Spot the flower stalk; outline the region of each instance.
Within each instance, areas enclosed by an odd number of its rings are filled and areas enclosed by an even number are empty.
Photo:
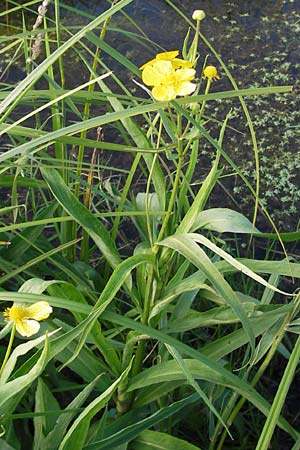
[[[0,379],[1,381],[2,374],[8,360],[11,353],[11,351],[15,335],[16,327],[15,323],[13,323],[10,335],[9,343],[8,344],[4,358],[0,369]]]

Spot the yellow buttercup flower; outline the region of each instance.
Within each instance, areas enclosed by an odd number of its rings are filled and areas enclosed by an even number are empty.
[[[159,101],[169,101],[174,99],[178,96],[185,96],[190,94],[195,91],[196,85],[190,82],[194,79],[196,71],[191,68],[182,68],[176,69],[173,65],[171,61],[161,60],[156,60],[150,65],[146,65],[142,73],[142,79],[145,84],[149,86],[153,86],[152,93],[154,98]]]
[[[206,66],[203,72],[203,78],[207,78],[211,80],[216,80],[221,78],[218,75],[217,70],[215,66]]]
[[[176,68],[191,68],[194,64],[190,61],[184,60],[179,58],[175,58],[179,55],[179,50],[175,50],[173,51],[158,53],[155,58],[147,62],[139,68],[142,70],[146,67],[153,64],[158,61],[169,61],[171,62],[173,67]]]
[[[39,321],[47,319],[52,312],[52,307],[45,301],[40,301],[29,306],[19,305],[14,303],[12,307],[6,309],[3,313],[7,322],[13,321],[14,325],[21,336],[29,337],[39,331],[40,327]]]

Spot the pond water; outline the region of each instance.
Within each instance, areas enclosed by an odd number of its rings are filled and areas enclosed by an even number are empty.
[[[289,85],[296,86],[299,82],[300,64],[299,43],[300,21],[300,2],[291,0],[269,1],[252,1],[238,0],[234,1],[178,0],[173,2],[189,19],[194,10],[201,8],[206,12],[206,18],[202,23],[201,31],[214,46],[235,79],[239,87],[247,88],[256,86]],[[296,90],[291,94],[246,99],[255,125],[261,160],[262,197],[265,204],[269,207],[282,230],[293,229],[297,226],[300,197],[299,176],[300,160],[299,137],[300,101]],[[111,44],[139,65],[151,58],[158,51],[180,49],[187,30],[187,24],[165,0],[137,0],[125,8],[125,12],[131,17],[153,43],[153,52],[138,43],[134,43],[125,36],[113,31],[113,27],[119,27],[130,31],[139,32],[126,16],[116,15],[111,23],[112,30],[108,32],[107,38]],[[227,112],[232,108],[232,118],[231,125],[237,127],[242,134],[230,133],[226,140],[226,149],[242,169],[244,174],[254,183],[254,162],[249,135],[238,101],[227,101],[212,105],[210,112],[218,119],[223,120]],[[66,5],[75,7],[86,13],[86,18],[77,16],[67,9],[62,10],[62,20],[64,24],[84,24],[88,18],[102,13],[104,3],[92,0],[65,1]],[[235,176],[224,180],[224,190],[228,184],[234,191],[235,200],[238,205],[247,209],[248,197]],[[78,84],[82,81],[80,68],[70,61],[69,75],[71,84]],[[213,89],[218,90],[232,89],[221,68],[219,68],[221,80],[213,85]],[[206,46],[201,44],[201,62],[207,55],[209,64],[218,64]],[[8,75],[11,81],[22,77],[22,73],[12,69]],[[203,148],[204,152],[209,157],[211,149]]]

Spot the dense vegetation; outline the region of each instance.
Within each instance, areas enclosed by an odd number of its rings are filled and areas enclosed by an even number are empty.
[[[1,339],[0,398],[0,448],[4,450],[197,449],[217,450],[235,448],[263,450],[300,447],[298,411],[287,398],[294,379],[300,354],[297,281],[300,271],[297,255],[289,255],[286,245],[299,239],[299,231],[280,233],[262,199],[260,183],[260,157],[254,126],[245,99],[269,95],[291,96],[291,85],[239,88],[225,63],[202,32],[206,12],[196,10],[187,17],[169,0],[165,6],[177,12],[188,28],[180,51],[173,48],[163,51],[133,22],[126,8],[133,0],[112,0],[97,18],[57,0],[33,0],[21,3],[7,0],[0,15],[8,33],[0,37],[0,52],[9,60],[0,80],[0,178],[1,194],[0,261]],[[245,139],[231,123],[232,113],[227,100],[240,104],[252,144],[256,173],[250,181],[226,149],[225,133],[232,132]],[[241,180],[249,203],[249,217],[232,208],[215,194],[226,166]],[[135,60],[107,40],[111,30],[152,56],[138,68]],[[75,60],[86,82],[70,87],[68,74]],[[64,11],[70,11],[87,25],[63,26]],[[123,14],[136,31],[126,31],[113,20]],[[23,74],[17,81],[7,81],[3,75],[12,67]],[[227,91],[217,89],[221,73],[232,86]],[[222,121],[214,116],[214,104],[225,105]],[[261,215],[271,230],[258,230],[257,217]],[[11,16],[18,15],[19,25],[11,25]]]

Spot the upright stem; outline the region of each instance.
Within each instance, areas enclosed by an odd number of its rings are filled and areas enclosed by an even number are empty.
[[[172,213],[175,201],[178,188],[180,179],[181,171],[183,164],[183,158],[184,157],[180,156],[178,162],[177,169],[172,192],[168,207],[159,235],[157,240],[158,242],[162,240],[166,229],[168,225],[169,219]],[[158,245],[154,245],[153,250],[154,254],[156,254],[159,248],[159,246]]]
[[[197,54],[199,38],[200,28],[200,22],[201,21],[197,20],[196,25],[195,35],[191,46],[192,54],[190,58],[189,58],[193,63],[195,67],[196,64]]]
[[[146,214],[147,226],[148,236],[151,247],[153,247],[153,239],[151,225],[151,218],[149,212],[149,195],[152,176],[155,166],[158,154],[157,152],[154,156],[151,167],[147,182],[146,193],[146,199],[145,203],[146,209]],[[162,124],[163,126],[162,120],[160,120],[158,134],[156,148],[157,150],[159,147],[162,131]]]
[[[184,160],[184,154],[182,148],[182,116],[178,113],[177,120],[177,133],[178,137],[177,141],[178,161],[175,178],[174,180],[173,187],[167,211],[163,221],[161,229],[158,236],[157,241],[158,242],[162,240],[170,219],[174,206],[178,189],[181,173],[182,168]],[[154,254],[157,254],[159,247],[158,245],[154,245],[152,250]]]
[[[204,110],[206,104],[206,100],[203,100],[199,114],[198,119],[199,120],[201,120]],[[210,89],[211,83],[212,80],[209,77],[207,80],[207,83],[204,95],[206,95],[208,94]]]
[[[166,214],[163,221],[162,226],[157,239],[158,242],[163,239],[166,230],[173,210],[176,199],[184,157],[182,150],[181,130],[182,126],[182,119],[179,114],[177,119],[178,149],[178,155],[179,157],[172,191]],[[151,302],[153,298],[154,280],[154,266],[150,267],[148,276],[145,295],[143,315],[141,319],[142,323],[147,324],[151,308]],[[139,342],[132,370],[132,374],[133,376],[140,372],[145,352],[145,341],[143,340]],[[160,247],[156,244],[152,248],[154,255],[156,255]],[[162,124],[160,124],[159,131],[159,139],[162,131]],[[148,234],[149,232],[149,223],[148,225]]]

